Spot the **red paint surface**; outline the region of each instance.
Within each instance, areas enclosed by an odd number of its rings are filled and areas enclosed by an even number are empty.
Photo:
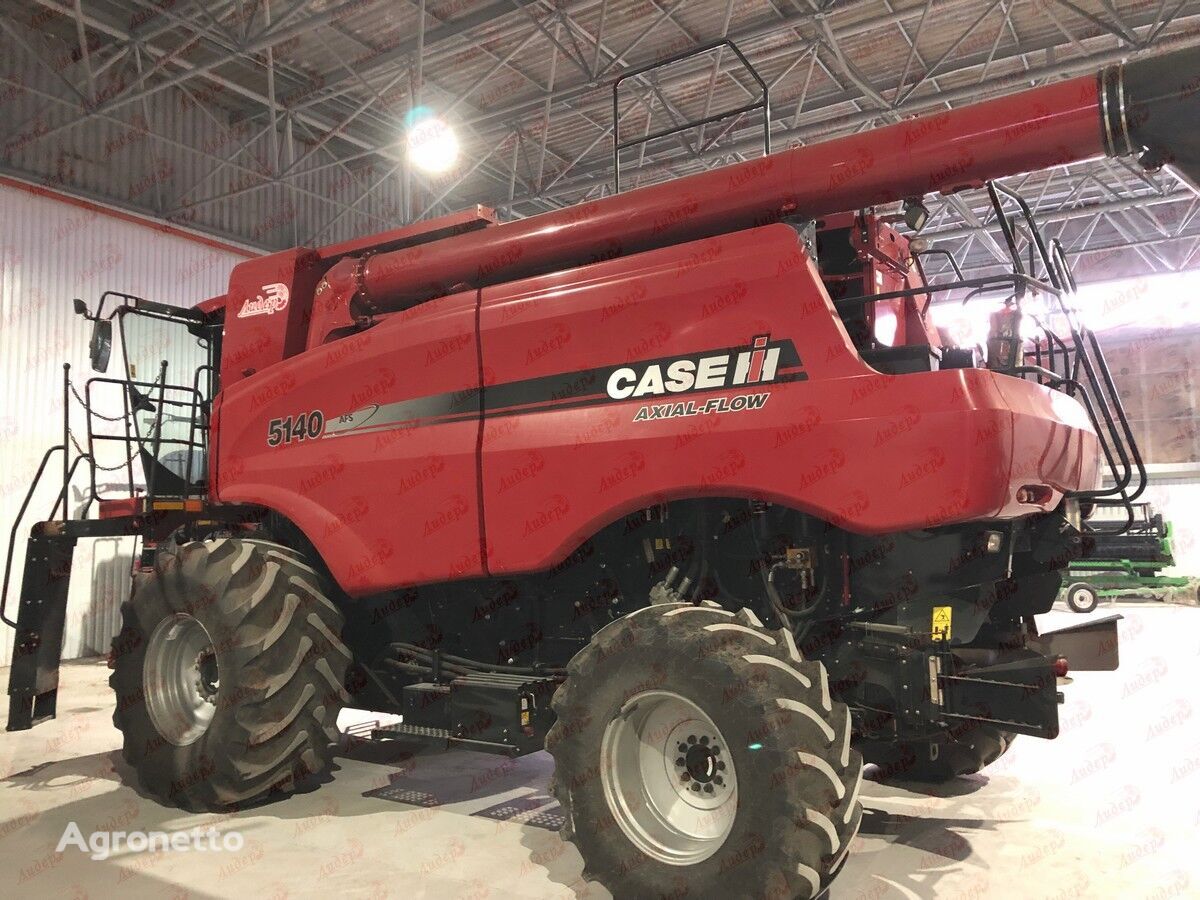
[[[629,511],[672,497],[713,496],[759,497],[793,506],[857,531],[880,532],[1037,512],[1013,501],[1021,484],[1049,483],[1056,491],[1042,509],[1056,505],[1063,490],[1092,486],[1097,440],[1081,407],[1068,397],[1027,382],[977,369],[892,376],[875,373],[855,353],[812,264],[788,226],[773,225],[436,300],[392,316],[365,332],[295,356],[225,391],[220,409],[218,495],[221,501],[263,504],[291,518],[313,541],[343,588],[356,595],[416,582],[536,570],[559,563],[580,541]],[[809,379],[801,382],[751,385],[715,392],[727,396],[771,392],[763,410],[634,423],[640,406],[698,396],[685,394],[333,437],[270,448],[265,443],[269,419],[320,408],[330,419],[370,403],[390,402],[671,355],[686,355],[743,343],[767,333],[794,341]]]
[[[373,258],[364,280],[365,292],[384,308],[398,308],[444,293],[456,284],[482,286],[774,221],[783,213],[815,217],[963,187],[1022,172],[1038,170],[1100,155],[1103,151],[1095,76],[1086,76],[792,150],[443,240],[422,254],[381,254]]]
[[[1082,159],[1102,153],[1095,78],[1085,77],[712,171],[512,223],[484,227],[399,249],[386,236],[317,251],[297,250],[245,262],[233,274],[226,313],[221,395],[215,403],[213,482],[219,501],[266,505],[291,519],[309,536],[344,589],[355,596],[413,583],[543,569],[559,562],[583,540],[626,513],[665,499],[701,496],[757,497],[790,505],[855,531],[873,533],[1022,515],[1055,506],[1063,492],[1095,485],[1097,440],[1078,403],[1038,385],[975,368],[886,377],[873,370],[857,355],[809,257],[788,225],[764,225],[786,214],[819,217]],[[642,405],[689,399],[687,394],[587,405],[556,401],[545,411],[480,415],[477,408],[457,419],[266,446],[269,420],[320,410],[330,422],[364,407],[450,393],[470,400],[506,384],[660,357],[687,356],[743,344],[760,334],[794,341],[809,380],[726,389],[724,395],[771,393],[762,410],[635,422]],[[936,334],[911,302],[894,301],[898,341],[936,344]],[[238,318],[236,311],[272,281],[289,286],[289,307],[272,314]],[[911,276],[885,254],[866,261],[876,291],[906,287]],[[1016,504],[1016,491],[1031,483],[1054,488],[1041,506]],[[375,314],[374,326],[358,334],[350,303]]]
[[[408,316],[395,316],[366,332],[280,362],[257,377],[242,380],[222,393],[216,455],[217,496],[221,502],[257,503],[285,514],[308,535],[343,587],[355,595],[411,583],[482,574],[477,483],[478,420],[306,441],[273,448],[266,445],[268,423],[275,418],[321,409],[328,419],[374,404],[451,391],[478,392],[479,374],[475,329],[477,291],[434,300]]]

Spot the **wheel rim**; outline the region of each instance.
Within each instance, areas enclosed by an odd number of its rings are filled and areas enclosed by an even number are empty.
[[[601,779],[608,806],[625,835],[648,856],[672,865],[693,865],[714,855],[731,832],[737,811],[737,778],[729,746],[710,717],[694,703],[670,691],[648,691],[632,697],[606,728],[601,749]]]
[[[1085,588],[1078,588],[1071,594],[1071,599],[1074,605],[1080,607],[1087,607],[1091,605],[1092,599],[1091,592]]]
[[[147,707],[152,723],[163,738],[177,746],[186,746],[197,740],[207,729],[214,715],[219,684],[219,670],[212,640],[201,622],[190,615],[177,614],[160,622],[150,637],[143,672],[143,686]]]

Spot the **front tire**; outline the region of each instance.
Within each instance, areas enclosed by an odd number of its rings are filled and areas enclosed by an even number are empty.
[[[553,788],[566,816],[562,837],[575,843],[584,859],[584,878],[601,882],[617,898],[674,895],[721,898],[816,897],[827,887],[843,863],[863,816],[859,796],[863,762],[851,746],[848,708],[830,700],[824,666],[801,658],[788,631],[767,631],[748,609],[736,615],[716,607],[674,603],[646,607],[603,628],[568,665],[568,677],[552,700],[557,719],[546,740],[556,765]]]
[[[343,617],[324,593],[322,577],[290,549],[265,542],[222,538],[180,546],[176,552],[157,555],[154,571],[137,576],[131,600],[123,605],[123,629],[113,642],[111,684],[117,696],[113,722],[124,736],[123,755],[145,789],[162,802],[192,810],[223,810],[247,805],[271,795],[293,792],[303,779],[328,770],[338,739],[336,718],[346,698],[342,682],[351,656],[340,638]]]

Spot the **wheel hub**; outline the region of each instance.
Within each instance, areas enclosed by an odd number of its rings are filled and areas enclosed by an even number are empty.
[[[689,735],[686,743],[679,744],[678,749],[681,755],[674,759],[681,783],[690,783],[690,789],[694,792],[715,793],[718,788],[722,789],[726,788],[723,772],[726,768],[725,762],[720,759],[721,748],[713,736],[705,735],[699,736]]]
[[[205,733],[215,713],[219,684],[219,669],[216,652],[211,638],[202,623],[192,616],[180,613],[165,619],[155,628],[148,642],[143,672],[143,686],[147,710],[153,725],[164,739],[177,746],[188,746]]]
[[[647,855],[673,865],[693,865],[713,855],[731,832],[737,810],[737,785],[733,762],[721,733],[707,714],[691,701],[670,691],[649,691],[631,698],[606,728],[601,750],[601,777],[608,806],[627,837]]]
[[[199,694],[211,702],[216,695],[219,685],[219,676],[215,654],[210,646],[199,654],[194,665],[196,676],[196,687]]]

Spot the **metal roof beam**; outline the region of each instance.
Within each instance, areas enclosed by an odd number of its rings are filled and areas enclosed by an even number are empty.
[[[437,26],[427,29],[424,38],[426,64],[433,62],[434,58],[428,51],[431,46],[459,37],[475,28],[492,23],[516,12],[508,0],[498,0],[473,12],[455,19],[448,20]],[[390,71],[397,65],[408,65],[411,56],[417,51],[418,39],[414,37],[377,56],[370,67],[359,69],[359,75],[368,79],[377,73]],[[301,103],[294,106],[293,110],[302,110],[340,95],[354,88],[357,82],[355,78],[347,77],[333,82]]]
[[[1127,50],[1109,48],[1083,57],[1036,67],[1010,75],[998,76],[980,84],[970,84],[931,95],[914,98],[893,110],[906,115],[915,114],[950,103],[967,102],[1036,80],[1047,80],[1084,74],[1095,71],[1104,65],[1130,58],[1132,54]],[[839,117],[824,119],[808,125],[783,129],[772,133],[780,142],[791,141],[803,142],[874,122],[883,117],[887,110],[869,109]],[[568,196],[573,192],[591,190],[599,180],[607,180],[606,161],[598,161],[597,167],[586,169],[587,174],[564,184],[549,198]],[[1155,46],[1155,50],[1195,44],[1195,34],[1183,33],[1160,40]],[[725,146],[721,152],[752,152],[758,143],[757,138],[749,137]],[[649,164],[652,170],[661,165],[672,164],[672,160],[665,158],[662,162]],[[945,73],[952,74],[971,69],[973,64]]]

